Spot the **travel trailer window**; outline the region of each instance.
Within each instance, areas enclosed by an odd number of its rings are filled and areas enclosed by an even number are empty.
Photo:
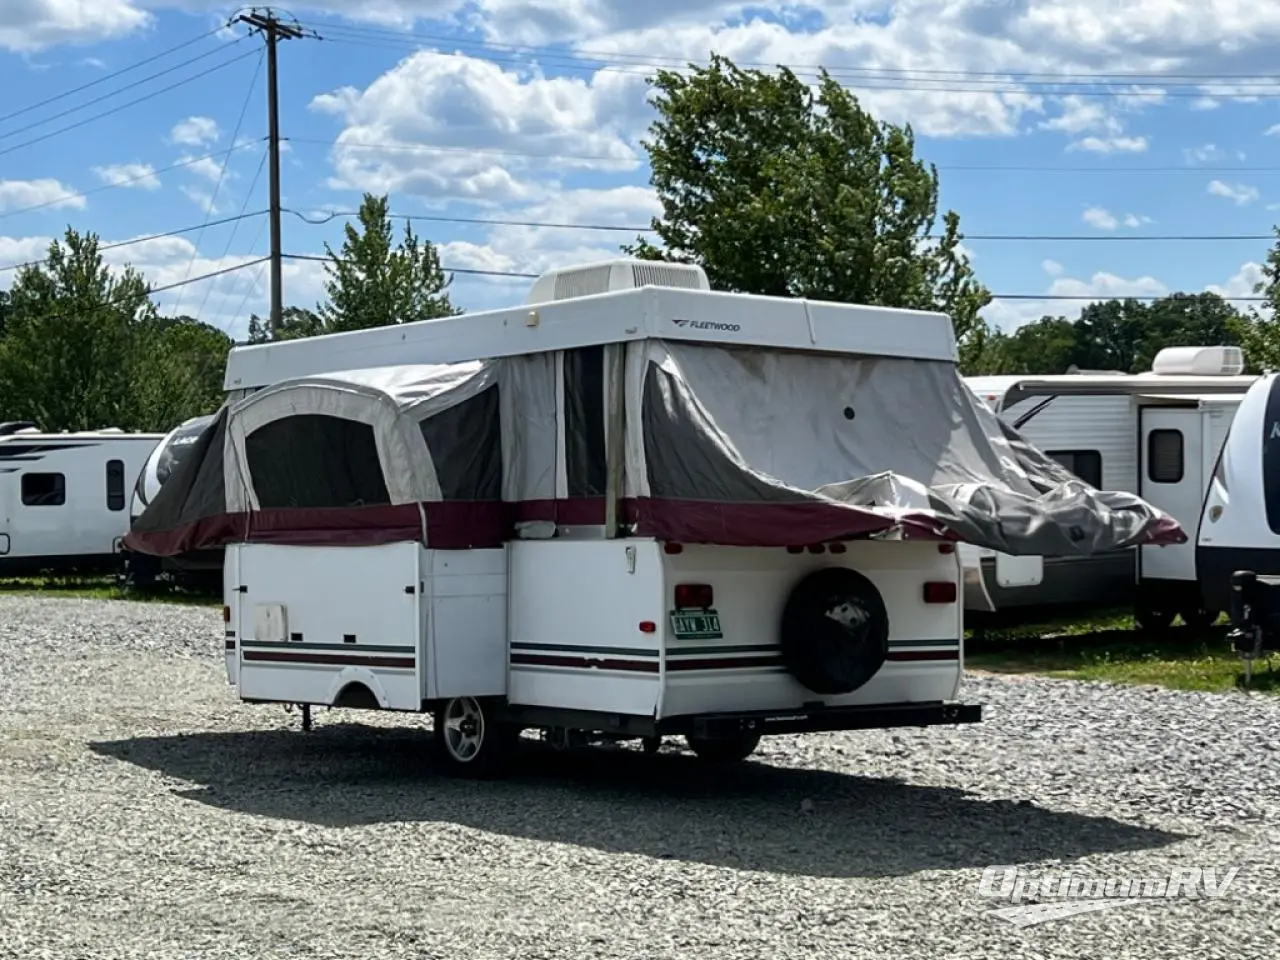
[[[124,462],[118,459],[108,461],[106,465],[106,478],[107,506],[110,511],[121,511],[126,507]]]
[[[420,422],[420,429],[431,456],[443,498],[447,500],[502,500],[502,467],[499,394],[496,384],[462,402]]]
[[[22,503],[26,506],[60,506],[66,503],[65,476],[60,473],[27,473],[22,475],[21,490]]]
[[[1046,455],[1053,459],[1086,483],[1095,488],[1102,489],[1102,460],[1100,452],[1093,450],[1077,450],[1073,451],[1046,451]]]
[[[390,499],[380,463],[373,427],[368,424],[329,415],[301,414],[272,421],[255,430],[246,438],[245,449],[252,484],[262,508],[326,508],[390,504]]]
[[[1147,459],[1148,465],[1148,477],[1153,483],[1177,483],[1182,480],[1184,473],[1184,460],[1183,437],[1181,431],[1173,429],[1160,429],[1151,431],[1148,437]]]

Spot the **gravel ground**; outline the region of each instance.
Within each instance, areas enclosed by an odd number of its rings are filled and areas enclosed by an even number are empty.
[[[534,747],[509,781],[481,784],[449,780],[431,771],[425,720],[320,712],[309,736],[281,708],[240,705],[224,681],[217,611],[190,607],[0,597],[0,956],[25,958],[382,958],[684,960],[820,958],[1273,958],[1280,954],[1280,844],[1280,700],[973,676],[964,697],[989,704],[987,722],[967,728],[767,739],[755,761],[727,773],[705,774],[690,757],[596,750],[583,757],[554,757]],[[1163,899],[1020,927],[987,912],[1009,904],[977,893],[984,866],[1023,864],[1037,877],[1166,878],[1175,867],[1240,868],[1227,893],[1216,899]]]

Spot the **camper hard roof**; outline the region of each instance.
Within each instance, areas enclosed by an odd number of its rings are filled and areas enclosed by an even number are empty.
[[[341,370],[408,364],[447,363],[512,356],[647,339],[759,346],[834,353],[956,362],[955,343],[951,319],[940,313],[654,286],[642,287],[445,318],[273,343],[237,346],[228,357],[224,386],[227,391],[260,388],[284,380]]]

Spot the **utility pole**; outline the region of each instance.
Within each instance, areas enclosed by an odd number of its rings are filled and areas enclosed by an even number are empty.
[[[273,339],[279,334],[283,306],[280,165],[280,146],[277,71],[277,45],[279,40],[301,38],[305,33],[299,25],[282,23],[269,8],[261,12],[255,8],[234,18],[232,22],[240,22],[262,32],[265,40],[268,72],[268,99],[270,200],[269,205],[271,250],[270,255],[271,277],[270,329]]]

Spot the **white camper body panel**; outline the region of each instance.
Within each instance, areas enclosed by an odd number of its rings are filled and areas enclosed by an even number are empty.
[[[671,733],[740,740],[764,733],[969,722],[981,719],[980,706],[954,704],[962,676],[963,609],[959,601],[960,562],[952,543],[886,541],[771,548],[684,545],[561,527],[553,539],[519,539],[489,550],[434,550],[415,542],[363,547],[232,544],[226,550],[227,677],[244,700],[436,712],[437,735],[446,743],[462,728],[533,728],[626,739]],[[224,386],[233,401],[285,379],[363,368],[457,362],[657,339],[955,362],[953,324],[942,314],[647,286],[510,309],[308,339],[233,348]],[[778,638],[780,613],[797,581],[820,566],[852,568],[871,580],[888,608],[888,659],[871,680],[846,696],[824,696],[802,687],[783,667]],[[676,610],[676,590],[694,578],[699,597],[713,591],[713,608]],[[533,300],[555,294],[554,285],[542,284]],[[609,427],[606,444],[626,441]]]
[[[629,538],[615,540],[515,541],[499,549],[444,551],[404,542],[372,547],[301,547],[233,543],[227,550],[234,646],[227,644],[228,676],[242,699],[341,706],[354,684],[372,691],[380,708],[414,713],[450,697],[504,697],[512,706],[656,719],[732,711],[795,711],[818,702],[825,706],[934,703],[955,698],[962,678],[962,612],[958,602],[927,603],[925,582],[959,583],[959,557],[947,544],[852,542],[842,557],[790,553],[786,548],[743,548],[687,545],[673,556],[654,540]],[[812,570],[835,565],[857,570],[877,586],[890,613],[889,661],[871,681],[850,695],[823,697],[805,689],[783,668],[776,632],[783,605],[794,583]],[[676,583],[710,584],[714,592],[711,629],[698,638],[677,636],[673,596]]]
[[[129,531],[129,485],[163,435],[100,431],[50,434],[27,430],[0,437],[0,570],[14,575],[43,570],[108,568],[114,561],[121,540]]]
[[[998,376],[965,378],[972,390],[1030,443],[1096,488],[1132,492],[1175,517],[1192,540],[1184,545],[1153,546],[1082,557],[1045,557],[1040,580],[1027,576],[1018,584],[1017,572],[1034,570],[1035,557],[1011,557],[966,546],[961,548],[966,570],[966,610],[979,612],[1099,602],[1132,603],[1147,579],[1195,581],[1194,536],[1208,474],[1198,466],[1203,461],[1214,462],[1233,409],[1257,377],[1237,374],[1181,373],[1167,361],[1163,350],[1152,366],[1173,372],[1133,374],[1068,374],[1036,377]],[[1177,417],[1187,453],[1198,464],[1182,486],[1143,481],[1144,417]],[[1192,354],[1172,358],[1201,371],[1207,368],[1200,353],[1222,348],[1191,348]],[[1187,490],[1199,482],[1197,500]],[[1189,348],[1168,348],[1175,353]]]

